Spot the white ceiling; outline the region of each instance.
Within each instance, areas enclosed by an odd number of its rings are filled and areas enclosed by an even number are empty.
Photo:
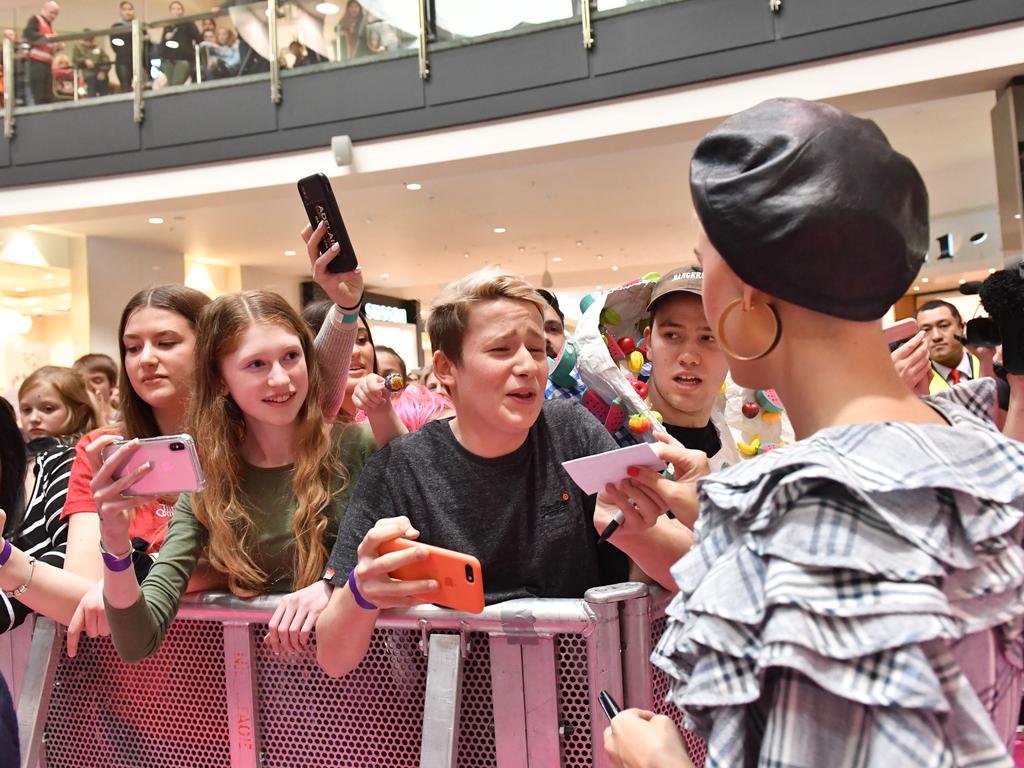
[[[395,171],[337,177],[332,182],[369,284],[426,300],[437,287],[474,269],[493,264],[539,283],[547,255],[562,261],[548,264],[558,290],[583,290],[624,281],[650,271],[661,271],[690,260],[695,236],[695,221],[687,184],[687,167],[696,139],[681,138],[692,126],[673,131],[654,131]],[[308,269],[297,233],[305,221],[293,185],[287,185],[168,201],[37,215],[21,220],[3,219],[6,226],[36,225],[78,235],[98,235],[169,248],[196,259],[261,267],[298,276]],[[948,227],[961,214],[996,209],[996,188],[989,113],[995,98],[990,91],[861,113],[877,121],[896,148],[914,159],[930,190],[932,216]],[[419,192],[405,190],[407,180],[424,185]],[[157,226],[147,223],[149,216],[161,216],[166,222]],[[998,247],[998,233],[993,232],[989,247]],[[492,232],[498,225],[508,228],[504,235]],[[285,250],[298,250],[298,257],[285,257]]]

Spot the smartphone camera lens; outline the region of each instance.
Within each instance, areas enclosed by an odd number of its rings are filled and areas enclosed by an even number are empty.
[[[473,571],[472,566],[467,564],[465,566],[466,578],[468,582],[473,583],[475,578]]]
[[[185,450],[185,445],[180,442],[174,442],[169,444],[170,451],[181,451]]]

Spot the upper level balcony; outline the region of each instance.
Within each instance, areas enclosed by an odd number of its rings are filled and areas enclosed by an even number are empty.
[[[186,6],[172,2],[168,18],[122,20],[108,28],[110,7],[85,2],[63,9],[53,25],[56,36],[33,44],[23,40],[37,8],[0,12],[0,25],[11,29],[4,41],[4,136],[0,141],[0,188],[276,154],[326,146],[334,135],[346,135],[359,142],[595,102],[820,60],[1024,19],[1024,5],[1017,0],[651,0],[358,0],[346,3],[309,0],[268,0],[254,3],[224,3],[213,11],[183,15]]]

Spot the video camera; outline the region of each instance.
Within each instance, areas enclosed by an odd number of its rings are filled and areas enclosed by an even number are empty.
[[[961,286],[960,291],[965,294],[978,294],[982,305],[990,317],[971,319],[966,325],[966,343],[974,346],[991,347],[1003,345],[1003,366],[1009,374],[1024,374],[1024,261],[1015,266],[995,272],[983,281],[972,281]]]

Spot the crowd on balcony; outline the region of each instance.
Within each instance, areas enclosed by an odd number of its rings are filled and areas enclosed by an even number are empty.
[[[121,0],[117,18],[110,27],[126,27],[126,31],[97,36],[84,29],[76,40],[50,42],[50,38],[78,31],[56,29],[61,6],[53,0],[46,1],[21,29],[7,28],[2,33],[15,47],[15,97],[17,106],[30,106],[130,91],[133,80],[133,48],[130,28],[137,12],[132,0]],[[263,3],[224,2],[211,8],[207,16],[175,22],[175,18],[187,16],[181,0],[172,0],[168,6],[167,23],[146,29],[142,50],[145,85],[155,89],[269,71],[269,40]],[[318,21],[296,6],[296,23],[288,28],[294,35],[276,54],[282,67],[291,69],[335,60],[345,62],[398,49],[406,43],[393,27],[366,11],[357,0],[349,0],[333,30],[315,28]],[[0,69],[0,83],[13,75]],[[101,28],[108,22],[97,18],[96,28]],[[327,43],[329,31],[334,44]],[[253,13],[248,5],[259,6]],[[5,94],[0,88],[0,104]]]

